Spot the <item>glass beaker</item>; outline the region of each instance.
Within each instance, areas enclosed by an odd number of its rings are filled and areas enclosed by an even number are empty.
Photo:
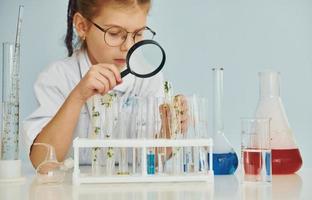
[[[241,118],[241,155],[242,177],[243,181],[258,183],[270,183],[272,178],[271,161],[270,131],[270,119],[266,118]]]
[[[224,68],[212,68],[213,74],[213,137],[214,141],[213,154],[213,166],[214,174],[219,175],[229,174],[233,174],[236,170],[238,165],[238,158],[236,153],[227,139],[224,133],[223,114],[223,74]]]
[[[275,71],[265,71],[259,73],[260,85],[260,95],[258,105],[256,111],[256,117],[265,118],[271,118],[271,136],[272,158],[272,170],[273,174],[291,174],[299,170],[302,165],[302,160],[299,149],[297,146],[285,112],[280,95],[280,73]]]

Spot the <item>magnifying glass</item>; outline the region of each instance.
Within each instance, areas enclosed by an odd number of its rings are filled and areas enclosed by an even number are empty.
[[[121,72],[121,79],[125,76],[130,73],[138,77],[143,78],[147,78],[155,75],[159,72],[160,72],[164,65],[166,60],[166,55],[164,50],[156,41],[152,40],[143,40],[139,42],[134,44],[129,50],[126,59],[126,63],[127,65],[125,70]]]

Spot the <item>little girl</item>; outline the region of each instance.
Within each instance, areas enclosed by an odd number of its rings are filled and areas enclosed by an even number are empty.
[[[36,142],[49,144],[55,147],[58,161],[62,161],[66,158],[74,137],[87,137],[90,130],[90,110],[88,104],[92,96],[98,94],[103,95],[112,91],[123,97],[130,97],[163,96],[163,77],[161,73],[147,79],[138,78],[130,74],[121,79],[120,72],[125,68],[126,56],[129,49],[133,44],[143,39],[152,39],[156,33],[146,25],[147,15],[151,5],[150,0],[69,0],[67,20],[67,32],[65,40],[69,57],[51,64],[40,74],[34,86],[35,93],[38,103],[38,107],[23,123],[23,135],[31,162],[35,168],[45,158],[46,152],[43,147],[32,145]],[[73,45],[76,31],[78,38],[78,44]]]

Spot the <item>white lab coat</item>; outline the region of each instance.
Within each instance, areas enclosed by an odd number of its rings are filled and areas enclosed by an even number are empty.
[[[27,155],[29,155],[31,146],[36,137],[42,129],[53,117],[62,105],[69,94],[87,72],[91,64],[86,51],[84,50],[78,50],[72,56],[53,63],[40,74],[34,85],[35,94],[38,104],[37,109],[28,117],[24,120],[22,130],[22,135],[27,151]],[[128,97],[137,96],[141,97],[152,96],[163,96],[163,77],[162,73],[160,73],[150,78],[142,79],[129,74],[123,78],[123,83],[115,87],[114,91],[120,94],[124,97]],[[91,114],[91,102],[89,99],[81,111],[78,123],[73,134],[73,139],[78,136],[81,137],[87,137],[91,130],[90,118]],[[80,154],[80,159],[84,160],[85,155]],[[71,149],[68,156],[72,155],[72,151]]]

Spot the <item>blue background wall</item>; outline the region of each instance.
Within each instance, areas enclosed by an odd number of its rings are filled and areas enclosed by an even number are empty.
[[[171,81],[177,93],[191,94],[195,93],[207,97],[211,103],[212,67],[224,67],[224,99],[225,133],[235,149],[239,151],[240,129],[240,117],[252,116],[258,102],[258,79],[257,72],[270,68],[280,70],[282,77],[281,93],[289,120],[304,159],[304,167],[312,167],[312,160],[308,153],[312,151],[311,139],[312,129],[312,91],[312,1],[308,0],[194,0],[156,0],[153,4],[149,19],[149,26],[157,31],[157,39],[164,47],[168,56],[168,61],[164,70],[166,79]],[[23,119],[35,109],[36,105],[32,86],[39,72],[51,62],[66,56],[66,52],[63,42],[66,29],[66,19],[67,1],[61,0],[0,0],[0,42],[14,41],[18,8],[19,3],[25,5],[24,21],[22,29],[21,66],[21,118]],[[22,154],[23,160],[27,157]]]

